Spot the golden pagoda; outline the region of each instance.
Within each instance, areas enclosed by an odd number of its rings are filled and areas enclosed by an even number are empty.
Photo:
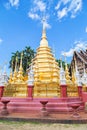
[[[34,78],[34,96],[36,97],[40,96],[38,97],[50,97],[59,96],[60,94],[59,79],[59,69],[58,64],[55,59],[52,53],[51,49],[48,45],[47,37],[46,36],[46,28],[44,22],[43,23],[42,37],[41,39],[39,49],[38,47],[37,52],[35,58],[34,57],[33,62]]]

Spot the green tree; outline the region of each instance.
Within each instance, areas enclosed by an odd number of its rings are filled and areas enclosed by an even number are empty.
[[[59,66],[60,68],[61,66],[61,60],[60,59],[58,60],[59,59],[55,60],[58,62]],[[62,61],[62,65],[65,71],[65,61]],[[67,63],[68,68],[71,66],[69,65],[71,64]]]
[[[9,67],[12,68],[13,72],[14,71],[16,62],[17,60],[17,65],[18,69],[20,65],[21,54],[23,51],[22,63],[24,74],[26,73],[27,67],[28,69],[30,62],[31,64],[31,61],[34,57],[35,52],[32,48],[31,50],[31,47],[27,47],[26,45],[25,49],[19,52],[19,51],[14,52],[16,53],[12,53],[11,59],[9,63]]]

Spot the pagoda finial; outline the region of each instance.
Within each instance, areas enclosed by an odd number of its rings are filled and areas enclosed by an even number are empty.
[[[42,33],[42,37],[40,42],[40,46],[46,46],[47,48],[48,44],[48,43],[46,35],[46,18],[43,18],[42,22],[43,26]]]
[[[43,27],[42,34],[42,38],[45,38],[46,40],[46,19],[44,17],[42,21]]]

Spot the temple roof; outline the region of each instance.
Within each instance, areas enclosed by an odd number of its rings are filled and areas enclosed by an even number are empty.
[[[73,57],[76,55],[78,58],[86,64],[87,64],[87,49],[86,51],[82,50],[79,52],[75,51]]]

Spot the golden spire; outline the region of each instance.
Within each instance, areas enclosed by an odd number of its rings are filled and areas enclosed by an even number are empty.
[[[13,66],[13,60],[11,66],[10,74],[8,82],[11,83],[12,83],[13,73],[12,74]]]
[[[42,47],[46,46],[44,47],[48,46],[48,42],[46,36],[46,19],[43,19],[43,23],[42,21],[43,25],[42,36],[40,43],[40,46],[44,46]]]
[[[65,73],[66,81],[67,85],[73,84],[72,83],[71,78],[69,72],[68,66],[66,60],[66,54],[64,55],[65,57]]]
[[[46,40],[46,30],[45,19],[43,19],[43,26],[42,35],[42,39],[45,38]]]
[[[18,77],[17,82],[20,83],[24,83],[23,70],[22,63],[23,53],[22,51],[21,56],[20,65],[18,74],[17,79]]]
[[[76,84],[76,80],[75,71],[73,68],[72,73],[72,80],[73,84]]]
[[[20,66],[19,70],[23,71],[21,70],[23,70],[22,64],[23,52],[21,54]]]
[[[18,57],[16,57],[15,68],[15,70],[13,71],[17,72],[17,67]]]
[[[16,57],[15,68],[12,80],[13,83],[15,83],[17,79],[17,67],[18,57]]]
[[[68,67],[66,60],[66,53],[64,53],[65,61],[65,76],[67,81],[70,81],[70,77]]]
[[[65,72],[66,80],[70,80],[70,77],[68,67],[67,63],[65,63]]]

